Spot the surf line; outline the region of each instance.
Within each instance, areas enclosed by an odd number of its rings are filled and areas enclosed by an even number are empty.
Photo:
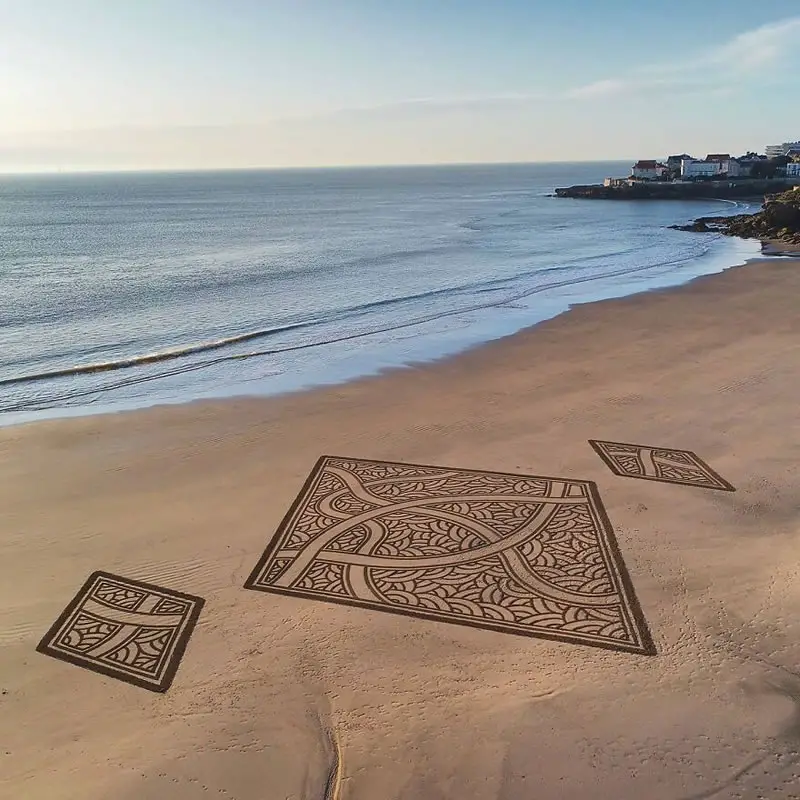
[[[0,407],[0,413],[56,407],[59,402],[102,393],[138,383],[161,379],[183,373],[208,368],[221,363],[267,356],[319,347],[422,325],[453,316],[501,306],[553,289],[651,270],[660,264],[619,269],[600,274],[544,283],[513,294],[493,302],[474,304],[426,316],[389,326],[354,333],[325,340],[302,343],[281,348],[265,349],[219,356],[199,363],[161,373],[76,392],[68,392],[52,399],[47,404],[39,405],[24,402]],[[5,386],[128,368],[180,358],[196,353],[229,347],[233,344],[265,337],[285,331],[313,326],[321,321],[316,320],[296,323],[278,328],[255,331],[202,344],[109,362],[85,365],[8,378],[0,379],[0,386]],[[697,257],[692,254],[667,263],[674,268]],[[713,238],[723,238],[719,234]]]
[[[305,321],[279,327],[259,330],[192,345],[116,360],[79,365],[0,379],[0,386],[4,386],[86,374],[91,374],[128,368],[182,358],[189,355],[221,349],[231,345],[263,338],[280,333],[316,325],[316,321]]]

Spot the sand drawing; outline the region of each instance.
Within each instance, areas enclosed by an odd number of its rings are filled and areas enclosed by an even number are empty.
[[[38,651],[53,657],[156,692],[165,692],[172,682],[204,603],[202,598],[99,571],[92,574],[37,647]]]
[[[486,472],[325,456],[320,459],[245,585],[250,589],[328,601],[506,632],[644,654],[654,654],[654,647],[595,485],[589,481]]]
[[[620,476],[731,491],[736,489],[691,451],[596,440],[589,440],[589,443],[612,471]]]

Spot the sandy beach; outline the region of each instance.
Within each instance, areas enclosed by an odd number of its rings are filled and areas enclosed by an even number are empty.
[[[293,396],[192,404],[0,428],[0,798],[132,800],[223,798],[227,800],[534,800],[741,798],[800,798],[800,427],[797,416],[800,375],[800,260],[761,260],[673,289],[581,306],[544,324],[445,361]],[[632,608],[629,650],[540,637],[243,587],[321,455],[595,482],[631,585],[614,584]],[[35,652],[41,639],[96,569],[205,600],[169,691],[156,692]],[[736,491],[616,475],[588,444],[592,439],[693,452]],[[579,484],[562,483],[562,501]]]

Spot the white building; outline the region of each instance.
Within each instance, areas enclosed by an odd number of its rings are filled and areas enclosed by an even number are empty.
[[[641,160],[632,166],[631,177],[641,180],[659,180],[664,174],[666,167],[654,160]]]
[[[749,169],[746,169],[736,158],[731,158],[724,166],[726,167],[725,171],[729,178],[738,177],[749,175]]]
[[[747,173],[737,159],[733,158],[727,153],[708,154],[704,162],[716,162],[720,164],[719,173],[731,177],[738,177]]]
[[[800,162],[794,162],[786,165],[786,173],[787,177],[793,177],[800,178]]]
[[[800,149],[800,141],[796,141],[794,142],[785,142],[781,144],[769,145],[766,147],[765,152],[768,158],[778,158],[787,154],[791,150],[795,148]]]
[[[700,161],[692,159],[683,159],[681,162],[681,178],[685,180],[703,177],[713,177],[722,173],[723,169],[723,164],[718,161]]]

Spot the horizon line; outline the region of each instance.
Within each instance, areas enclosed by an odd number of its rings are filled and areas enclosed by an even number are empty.
[[[146,174],[175,174],[198,173],[243,172],[282,172],[386,169],[431,168],[498,166],[516,166],[590,164],[601,164],[624,163],[635,160],[634,158],[614,158],[567,160],[561,159],[530,161],[478,161],[342,164],[298,166],[266,166],[226,167],[124,167],[104,169],[90,168],[56,168],[17,170],[0,170],[0,177],[77,175]]]

